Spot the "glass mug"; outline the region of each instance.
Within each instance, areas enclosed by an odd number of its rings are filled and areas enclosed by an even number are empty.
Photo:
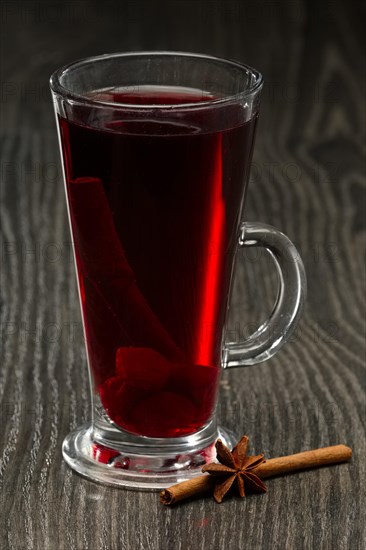
[[[270,358],[285,343],[300,317],[306,291],[304,267],[293,244],[280,231],[260,223],[241,223],[241,218],[255,135],[263,78],[257,71],[240,63],[203,55],[169,52],[141,52],[100,56],[78,61],[56,71],[50,81],[58,127],[70,223],[73,237],[78,284],[87,351],[92,399],[92,421],[67,436],[63,444],[63,457],[74,470],[94,480],[122,486],[148,489],[161,488],[196,475],[204,463],[215,458],[214,443],[219,436],[230,447],[236,439],[233,434],[217,425],[216,409],[221,368],[251,365]],[[262,246],[272,257],[279,276],[278,297],[271,316],[246,342],[226,342],[225,333],[235,252],[239,247]]]

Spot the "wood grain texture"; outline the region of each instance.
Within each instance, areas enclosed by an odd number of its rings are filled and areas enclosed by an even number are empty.
[[[114,550],[255,549],[363,549],[366,543],[362,485],[365,480],[365,191],[363,138],[365,129],[363,27],[361,2],[287,0],[171,1],[15,1],[5,0],[2,5],[1,146],[1,325],[0,415],[1,549],[99,549]],[[96,485],[73,474],[61,460],[61,444],[65,435],[89,416],[89,393],[79,311],[52,107],[48,90],[48,77],[55,68],[75,58],[101,53],[136,49],[170,49],[206,52],[241,60],[263,71],[266,81],[245,219],[267,222],[285,231],[301,250],[308,276],[309,294],[305,314],[291,342],[274,359],[257,367],[225,372],[221,383],[220,416],[226,425],[250,436],[252,452],[274,457],[341,442],[354,448],[352,463],[268,480],[268,494],[240,500],[233,497],[219,507],[208,497],[170,510],[160,505],[158,494],[131,492]],[[248,253],[239,257],[231,321],[232,330],[244,335],[265,316],[274,298],[275,278],[267,259]]]

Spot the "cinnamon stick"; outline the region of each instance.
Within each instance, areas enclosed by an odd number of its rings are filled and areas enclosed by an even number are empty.
[[[352,456],[352,452],[351,448],[344,445],[337,445],[271,459],[267,460],[257,468],[253,469],[252,473],[263,479],[291,472],[308,469],[325,465],[339,463],[350,460]],[[188,498],[195,496],[202,495],[210,491],[213,485],[213,478],[208,473],[171,486],[160,493],[160,500],[163,505],[171,505]]]
[[[213,487],[213,480],[211,476],[205,474],[177,484],[170,487],[160,492],[160,502],[165,505],[170,505],[185,499],[206,493]]]
[[[351,448],[344,445],[337,445],[303,452],[287,456],[269,459],[252,472],[262,479],[295,471],[322,466],[324,465],[343,462],[350,460],[352,456],[352,452]]]

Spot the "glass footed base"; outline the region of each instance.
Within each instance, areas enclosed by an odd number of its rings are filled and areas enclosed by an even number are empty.
[[[92,480],[100,483],[132,489],[147,490],[160,490],[179,482],[184,481],[201,474],[201,469],[204,464],[216,459],[215,441],[219,438],[231,449],[237,440],[233,433],[220,427],[208,426],[196,435],[166,440],[138,437],[139,443],[135,445],[130,442],[107,445],[98,438],[98,431],[93,430],[92,425],[88,424],[68,434],[63,443],[62,452],[66,463],[78,473]]]

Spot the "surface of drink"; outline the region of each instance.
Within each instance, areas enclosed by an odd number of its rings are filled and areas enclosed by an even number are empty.
[[[213,414],[220,372],[222,333],[225,320],[233,254],[235,250],[246,176],[249,168],[256,116],[247,121],[240,105],[230,105],[209,109],[216,99],[197,90],[156,87],[136,90],[101,90],[92,95],[97,99],[121,108],[96,110],[94,115],[83,121],[82,106],[78,123],[59,117],[65,164],[67,190],[89,362],[95,389],[108,416],[117,426],[130,432],[151,437],[179,437],[196,431],[207,423]],[[136,105],[144,106],[136,115]],[[181,106],[176,112],[173,105]]]

